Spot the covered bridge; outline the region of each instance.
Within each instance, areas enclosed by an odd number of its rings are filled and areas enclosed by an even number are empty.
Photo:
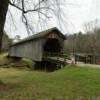
[[[14,45],[11,45],[9,52],[9,56],[14,57],[23,57],[28,58],[36,62],[40,62],[43,61],[44,56],[55,54],[55,55],[60,54],[63,52],[64,39],[65,41],[66,37],[55,27],[50,29],[49,29],[41,32],[29,37],[22,40],[18,42],[13,44]]]

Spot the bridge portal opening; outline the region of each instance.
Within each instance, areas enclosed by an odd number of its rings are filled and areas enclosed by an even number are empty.
[[[46,58],[47,57],[51,57],[58,56],[58,55],[61,51],[62,50],[61,45],[58,39],[54,39],[48,38],[50,39],[47,39],[44,45],[43,49],[44,51],[43,50],[44,54],[43,56],[44,56],[42,61],[40,62],[36,62],[35,64],[36,68],[35,66],[34,69],[43,70],[45,69],[47,71],[53,71],[59,68],[58,67],[57,64],[58,66],[57,62],[55,62],[51,60]]]
[[[44,46],[44,52],[55,53],[59,53],[61,50],[61,46],[58,39],[47,39],[47,40]]]

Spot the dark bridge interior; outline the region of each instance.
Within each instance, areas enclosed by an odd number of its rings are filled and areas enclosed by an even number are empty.
[[[52,39],[50,38],[46,40],[46,43],[45,43],[43,48],[44,52],[44,57],[42,57],[46,59],[44,59],[40,62],[36,62],[35,67],[36,65],[35,69],[38,70],[36,69],[40,70],[44,70],[45,69],[47,71],[53,71],[60,68],[62,66],[58,66],[57,62],[53,62],[47,59],[46,57],[53,57],[51,56],[56,57],[60,54],[61,50],[62,52],[62,47],[58,39]]]
[[[61,50],[61,46],[58,39],[47,39],[47,40],[44,46],[44,52],[57,53],[59,53]]]
[[[58,39],[47,39],[47,40],[45,44],[43,50],[44,48],[44,55],[46,52],[46,57],[52,56],[56,56],[61,52],[62,48],[60,43]],[[44,59],[40,62],[37,62],[35,66],[36,66],[36,69],[40,70],[38,69],[43,70],[44,70],[44,69],[48,71],[53,71],[57,69],[57,63],[53,62],[47,60],[47,59],[48,58]],[[38,67],[37,68],[37,66],[38,66]]]
[[[62,48],[62,47],[58,39],[47,39],[45,44],[44,45],[44,49],[43,47],[44,51],[44,55],[45,53],[44,58],[46,54],[46,57],[56,56],[59,56],[57,55],[61,52]],[[35,69],[41,70],[45,70],[44,69],[48,71],[53,71],[57,69],[58,69],[57,63],[55,62],[48,61],[47,58],[44,59],[40,62],[36,62],[35,67],[36,65]]]

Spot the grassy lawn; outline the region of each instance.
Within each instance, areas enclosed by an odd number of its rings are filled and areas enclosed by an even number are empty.
[[[45,72],[31,71],[26,69],[6,68],[0,68],[0,80],[4,83],[4,87],[2,84],[0,87],[0,100],[100,100],[100,69],[88,68],[83,68],[69,65],[64,68],[60,70],[50,73]]]

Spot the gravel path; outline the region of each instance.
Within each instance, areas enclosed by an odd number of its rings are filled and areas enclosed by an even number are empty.
[[[85,64],[81,62],[77,62],[76,65],[82,67],[87,67],[96,68],[100,68],[100,65],[92,64]]]

